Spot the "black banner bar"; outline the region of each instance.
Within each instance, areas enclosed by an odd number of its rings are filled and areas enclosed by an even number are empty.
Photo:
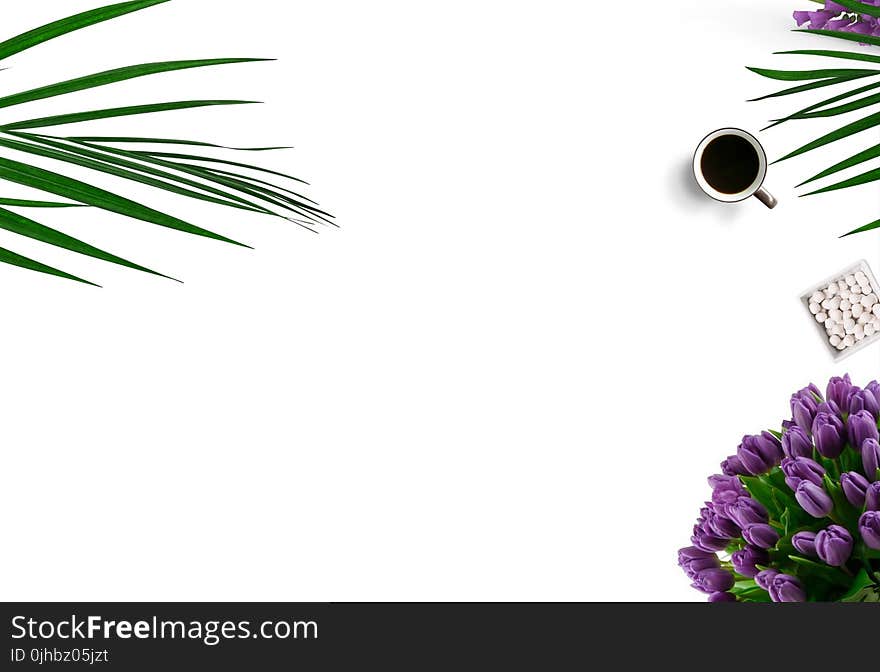
[[[9,603],[0,605],[5,644],[2,669],[26,671],[35,669],[154,670],[230,669],[245,670],[421,669],[427,665],[443,664],[458,669],[496,669],[501,664],[528,665],[537,669],[577,668],[599,659],[637,665],[649,655],[658,666],[664,654],[672,657],[666,662],[702,661],[708,667],[728,659],[767,662],[773,655],[793,666],[800,659],[812,669],[824,654],[848,657],[854,669],[868,669],[880,659],[880,606],[872,604],[745,605],[731,604],[692,604],[384,603],[372,604],[356,603]]]

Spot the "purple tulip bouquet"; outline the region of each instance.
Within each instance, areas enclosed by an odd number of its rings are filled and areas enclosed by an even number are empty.
[[[736,452],[721,464],[722,474],[710,475],[711,501],[706,502],[694,527],[691,546],[679,550],[679,564],[697,589],[709,595],[709,602],[793,602],[816,601],[880,602],[880,385],[875,380],[862,389],[852,384],[849,375],[829,381],[824,397],[815,384],[801,390],[791,397],[792,419],[782,422],[782,432],[767,431],[743,439]]]

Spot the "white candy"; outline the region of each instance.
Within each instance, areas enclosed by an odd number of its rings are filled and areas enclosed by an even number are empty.
[[[807,301],[808,309],[818,323],[823,325],[830,345],[838,351],[842,351],[868,338],[880,335],[880,293],[873,287],[866,273],[860,270],[830,283],[827,287],[813,292]]]

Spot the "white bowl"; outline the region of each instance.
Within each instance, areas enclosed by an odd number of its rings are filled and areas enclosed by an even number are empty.
[[[831,345],[824,325],[817,322],[814,316],[809,311],[810,298],[815,292],[825,290],[832,282],[836,282],[846,276],[861,271],[867,276],[874,294],[880,298],[880,285],[865,259],[860,261],[810,288],[800,298],[806,309],[811,321],[829,353],[835,361],[840,361],[880,340],[880,331],[874,334],[841,351]]]

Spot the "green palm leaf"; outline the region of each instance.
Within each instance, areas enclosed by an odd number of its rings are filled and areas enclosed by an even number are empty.
[[[791,71],[773,70],[747,66],[748,70],[767,78],[784,81],[798,81],[861,76],[867,76],[880,74],[880,70],[866,69],[828,69],[797,71]]]
[[[266,61],[271,59],[237,58],[228,58],[224,59],[211,59],[161,62],[124,67],[66,81],[3,97],[0,97],[0,108],[3,108],[103,86],[150,75],[196,68],[230,64]]]
[[[880,83],[871,83],[807,106],[782,118],[774,120],[767,130],[787,121],[834,117],[866,109],[876,109],[880,102],[880,92],[855,99],[851,98],[880,87]],[[750,70],[761,76],[789,81],[813,80],[806,84],[755,99],[760,100],[772,97],[802,93],[825,86],[841,84],[879,73],[855,69],[775,70],[749,67]],[[838,141],[880,126],[880,112],[875,111],[859,119],[847,123],[789,152],[774,162],[784,161],[810,152]],[[802,186],[855,166],[880,156],[880,145],[874,145],[817,173],[797,186]],[[822,57],[876,63],[880,63],[880,55],[832,50],[806,49],[780,52],[778,54]],[[804,195],[813,195],[880,181],[880,169],[873,169],[826,186],[815,189]],[[840,31],[818,30],[797,30],[803,32],[871,45],[880,46],[880,37]],[[839,4],[853,11],[872,16],[880,16],[880,8],[850,0],[840,0]],[[846,236],[880,227],[880,220],[850,231]]]
[[[811,83],[788,88],[780,91],[749,100],[748,102],[755,102],[771,98],[796,94],[801,93],[815,89],[831,86],[866,77],[872,75],[864,74],[841,77],[834,77],[812,82]]]
[[[188,109],[201,107],[249,104],[254,104],[258,101],[216,100],[193,100],[141,105],[104,109],[25,120],[0,126],[0,130],[6,131],[39,128],[77,123],[102,119]]]
[[[849,168],[869,160],[880,157],[880,143],[860,152],[824,170],[796,186],[802,186],[814,181],[831,175],[835,173]]]
[[[195,154],[128,151],[110,145],[140,143],[251,151],[265,151],[282,147],[234,148],[202,140],[117,136],[81,135],[67,138],[26,132],[33,129],[207,107],[253,104],[257,101],[222,99],[161,102],[72,112],[10,121],[0,125],[0,180],[22,185],[66,201],[0,198],[0,228],[45,244],[145,273],[168,277],[6,208],[40,208],[48,210],[88,206],[169,229],[245,247],[242,243],[88,182],[24,162],[31,156],[89,170],[96,176],[106,175],[147,186],[156,191],[264,215],[278,216],[309,228],[317,224],[332,223],[332,217],[312,200],[288,188],[252,176],[217,168],[221,165],[262,172],[303,183],[299,178],[253,165]],[[217,58],[165,61],[120,67],[0,96],[0,110],[153,75],[197,68],[272,60],[253,58]],[[74,15],[0,42],[0,60],[66,34],[143,9],[165,3],[171,0],[143,0],[113,4]],[[0,247],[0,263],[93,285],[88,281]],[[22,155],[21,160],[6,157],[6,151]]]
[[[4,198],[0,198],[0,205],[5,206],[32,208],[59,208],[84,207],[82,204],[74,203],[52,202]]]
[[[4,248],[0,248],[0,263],[4,263],[10,265],[75,281],[81,283],[98,287],[96,284],[39,262],[11,251]]]
[[[164,277],[168,277],[144,267],[102,250],[28,218],[0,207],[0,228],[51,245],[137,270]]]
[[[144,144],[163,144],[206,147],[242,151],[260,152],[287,149],[293,149],[289,146],[242,148],[244,147],[233,147],[198,141],[174,139],[127,137],[99,136],[73,136],[68,139],[75,141],[99,143]]]
[[[0,61],[32,47],[68,33],[133,12],[166,2],[170,0],[140,0],[116,4],[85,12],[48,24],[22,34],[0,43]]]
[[[769,125],[761,130],[766,130],[790,120],[804,118],[803,115],[845,99],[880,87],[880,82],[875,82],[844,93],[843,93],[809,106],[783,118],[775,120]]]

